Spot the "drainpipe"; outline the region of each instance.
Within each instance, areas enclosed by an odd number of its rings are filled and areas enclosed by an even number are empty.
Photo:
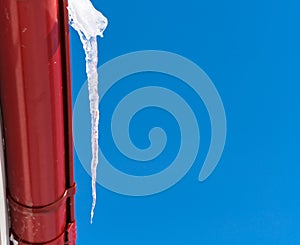
[[[0,0],[0,100],[3,118],[3,130],[5,145],[5,159],[7,176],[7,197],[9,205],[11,244],[40,244],[55,245],[68,244],[75,245],[76,231],[74,213],[74,201],[75,187],[73,171],[73,157],[72,124],[71,120],[72,116],[69,40],[69,35],[67,9],[67,0]]]

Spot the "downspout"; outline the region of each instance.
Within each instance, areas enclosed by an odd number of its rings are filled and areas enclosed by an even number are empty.
[[[68,19],[67,10],[67,0],[0,0],[0,100],[3,117],[5,148],[5,158],[7,174],[7,197],[9,202],[11,226],[10,231],[13,238],[19,245],[32,244],[46,244],[50,245],[75,244],[76,231],[74,213],[74,202],[75,186],[73,172],[73,152],[71,112],[71,90]]]

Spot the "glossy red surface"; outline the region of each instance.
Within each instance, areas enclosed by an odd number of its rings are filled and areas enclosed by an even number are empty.
[[[0,98],[3,116],[5,146],[8,192],[10,199],[12,232],[21,243],[65,244],[59,241],[68,239],[64,235],[69,224],[74,222],[74,204],[73,197],[67,198],[60,206],[42,213],[34,211],[51,205],[61,199],[68,188],[74,185],[73,166],[73,149],[71,128],[71,87],[69,61],[69,39],[67,19],[66,1],[54,0],[0,0],[0,14]]]

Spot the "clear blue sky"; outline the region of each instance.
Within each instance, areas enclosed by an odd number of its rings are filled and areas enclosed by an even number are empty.
[[[75,154],[75,173],[78,190],[76,198],[76,213],[78,229],[78,244],[113,244],[146,245],[158,244],[219,245],[223,244],[238,245],[291,245],[300,244],[300,197],[299,193],[300,173],[299,141],[300,137],[300,102],[299,98],[300,84],[299,66],[300,62],[300,2],[296,0],[279,1],[275,0],[253,1],[227,0],[150,1],[132,0],[125,1],[109,0],[93,0],[94,5],[108,17],[109,25],[103,39],[99,40],[100,65],[120,55],[134,51],[151,49],[170,51],[184,56],[197,64],[209,75],[221,95],[226,112],[228,127],[226,146],[221,160],[215,172],[203,184],[197,181],[210,138],[207,114],[200,102],[198,118],[202,122],[201,131],[201,147],[195,163],[186,176],[176,185],[167,191],[148,197],[130,197],[116,194],[97,185],[98,201],[93,225],[89,225],[89,218],[91,201],[90,179]],[[77,33],[71,29],[73,92],[74,102],[82,85],[86,81],[84,55]],[[145,81],[164,79],[167,87],[168,82],[166,77],[150,77],[145,76],[128,78],[123,81],[129,89],[131,80],[138,79]],[[154,118],[156,114],[150,114],[136,123],[142,123]],[[136,171],[130,166],[122,163],[125,170]],[[130,133],[139,135],[139,125]],[[176,140],[167,142],[176,149]],[[158,163],[149,172],[159,169]],[[103,114],[107,108],[101,108]],[[104,137],[102,144],[106,142]]]

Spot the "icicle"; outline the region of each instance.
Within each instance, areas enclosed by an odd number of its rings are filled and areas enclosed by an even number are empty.
[[[84,49],[86,57],[86,70],[88,81],[89,99],[90,103],[91,125],[91,134],[92,156],[91,164],[92,182],[92,195],[93,199],[91,211],[91,218],[90,222],[92,223],[96,201],[96,171],[98,163],[98,135],[99,113],[98,79],[97,66],[98,60],[97,39],[97,35],[103,37],[103,33],[107,25],[108,21],[100,12],[95,9],[89,0],[69,0],[69,4],[68,8],[69,12],[69,20],[70,24],[78,33]]]

